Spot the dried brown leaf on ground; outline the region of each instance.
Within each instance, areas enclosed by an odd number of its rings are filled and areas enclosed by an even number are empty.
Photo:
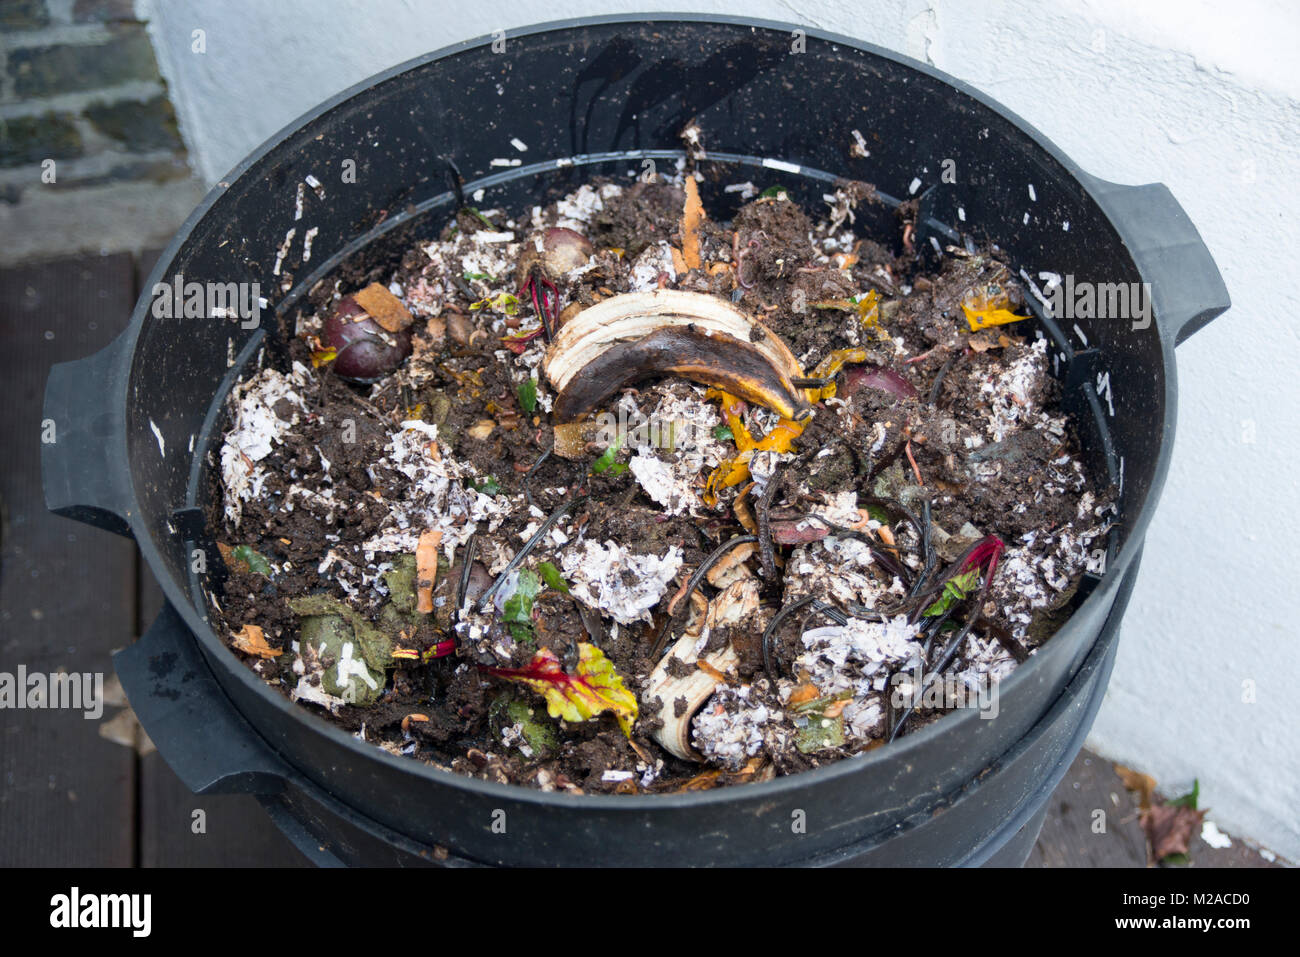
[[[146,756],[155,750],[155,746],[140,724],[132,709],[127,707],[112,718],[101,723],[98,730],[101,737],[111,742],[134,749],[140,757]]]
[[[1153,777],[1133,770],[1125,766],[1115,764],[1114,769],[1126,789],[1135,792],[1139,795],[1139,806],[1144,812],[1151,807],[1153,793],[1156,787],[1156,782]]]
[[[355,300],[382,328],[391,333],[397,333],[409,327],[413,321],[412,315],[403,303],[382,284],[376,282],[353,294]]]
[[[1188,854],[1190,840],[1200,830],[1206,811],[1197,810],[1190,807],[1159,803],[1140,813],[1139,820],[1150,845],[1153,859],[1157,861],[1174,854]]]
[[[278,657],[283,654],[283,650],[272,648],[266,641],[263,630],[259,625],[245,624],[232,638],[232,644],[234,648],[246,654],[255,655],[262,658],[271,658]]]

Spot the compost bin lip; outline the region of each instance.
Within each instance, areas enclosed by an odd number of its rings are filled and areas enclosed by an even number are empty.
[[[576,795],[478,779],[391,754],[332,725],[277,692],[244,667],[230,669],[235,680],[267,699],[280,716],[302,724],[363,760],[391,762],[406,773],[481,796],[542,805],[560,803],[631,812],[689,808],[731,802],[737,797],[736,788],[644,795]],[[574,18],[510,30],[514,39],[570,29],[629,23],[707,23],[791,34],[797,28],[810,38],[884,58],[936,80],[1017,128],[1078,183],[1128,252],[1136,271],[1146,279],[1142,263],[1132,258],[1133,245],[1096,195],[1095,185],[1101,183],[1072,161],[1034,127],[967,84],[927,65],[875,45],[825,31],[780,22],[722,15],[655,13]],[[233,183],[253,169],[281,142],[357,95],[416,67],[492,44],[493,35],[460,42],[410,60],[365,79],[330,98],[275,133],[219,181],[184,222],[157,261],[133,313],[131,324],[117,344],[124,362],[134,358],[150,301],[148,290],[163,281],[180,249]],[[1112,600],[1121,577],[1142,546],[1147,525],[1166,478],[1176,410],[1176,371],[1173,355],[1173,334],[1164,330],[1156,312],[1154,333],[1166,340],[1162,353],[1167,425],[1159,437],[1151,483],[1134,514],[1129,515],[1124,541],[1097,585],[1048,643],[1000,684],[1001,693],[1013,694],[1020,685],[1034,678],[1035,665],[1074,624],[1083,608]],[[745,795],[773,798],[887,762],[910,760],[940,734],[954,730],[960,722],[981,719],[973,709],[948,715],[884,747],[853,755],[822,767],[742,787]],[[166,597],[208,657],[234,654],[218,637],[182,587],[166,574],[159,581]],[[141,514],[133,478],[125,518],[149,565],[162,567],[162,557]],[[131,377],[124,376],[121,394],[111,397],[125,408]],[[372,230],[347,245],[357,249],[383,230]],[[128,462],[125,431],[119,434],[121,461]],[[291,295],[274,310],[277,317],[298,297]],[[312,777],[268,745],[289,766]],[[246,347],[253,348],[263,340],[261,330]]]

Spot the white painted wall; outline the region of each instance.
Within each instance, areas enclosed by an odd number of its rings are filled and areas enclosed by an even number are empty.
[[[959,0],[750,0],[745,5],[695,0],[694,11],[733,11],[845,33],[918,57],[982,89],[1034,124],[1088,170],[1116,182],[1166,182],[1185,207],[1217,259],[1235,303],[1231,312],[1180,348],[1180,412],[1173,464],[1125,626],[1117,669],[1089,744],[1105,754],[1153,774],[1167,791],[1180,792],[1199,776],[1204,801],[1225,831],[1257,839],[1293,860],[1300,860],[1300,746],[1296,740],[1296,553],[1300,535],[1296,472],[1300,467],[1300,391],[1295,374],[1300,350],[1300,202],[1295,185],[1300,177],[1300,8],[1287,0],[1166,0],[1138,5],[1130,0],[1058,0],[1049,12],[1030,0],[977,4]],[[336,91],[412,56],[500,28],[603,12],[681,9],[682,3],[629,0],[449,4],[416,0],[221,0],[137,0],[154,36],[198,171],[213,182],[269,135]],[[190,52],[194,29],[206,30],[206,54]],[[1244,682],[1254,682],[1254,704],[1243,700]]]

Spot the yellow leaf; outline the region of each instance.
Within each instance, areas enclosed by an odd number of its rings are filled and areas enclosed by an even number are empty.
[[[977,331],[988,327],[1012,323],[1031,318],[1015,314],[1006,307],[1010,304],[1005,294],[996,286],[991,286],[985,292],[973,291],[964,299],[961,305],[971,331]]]
[[[880,297],[879,292],[873,289],[864,295],[857,303],[857,309],[860,321],[865,328],[879,330],[879,319]]]
[[[635,694],[628,690],[613,665],[600,649],[588,643],[579,643],[579,658],[575,674],[566,673],[556,655],[546,648],[540,649],[526,667],[517,669],[485,668],[487,672],[501,678],[528,686],[546,699],[550,716],[573,722],[581,722],[607,711],[613,713],[625,735],[630,738],[632,726],[639,712]]]

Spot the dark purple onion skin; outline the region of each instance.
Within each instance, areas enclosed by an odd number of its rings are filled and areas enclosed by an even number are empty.
[[[412,347],[409,329],[396,333],[388,333],[366,313],[351,295],[344,297],[324,321],[321,340],[324,347],[336,349],[337,356],[330,366],[335,374],[346,380],[363,384],[371,383],[396,370],[411,353]]]
[[[845,373],[843,385],[837,394],[846,399],[864,388],[868,388],[883,391],[901,399],[918,398],[918,392],[904,376],[893,370],[879,366],[864,365],[850,367]]]

